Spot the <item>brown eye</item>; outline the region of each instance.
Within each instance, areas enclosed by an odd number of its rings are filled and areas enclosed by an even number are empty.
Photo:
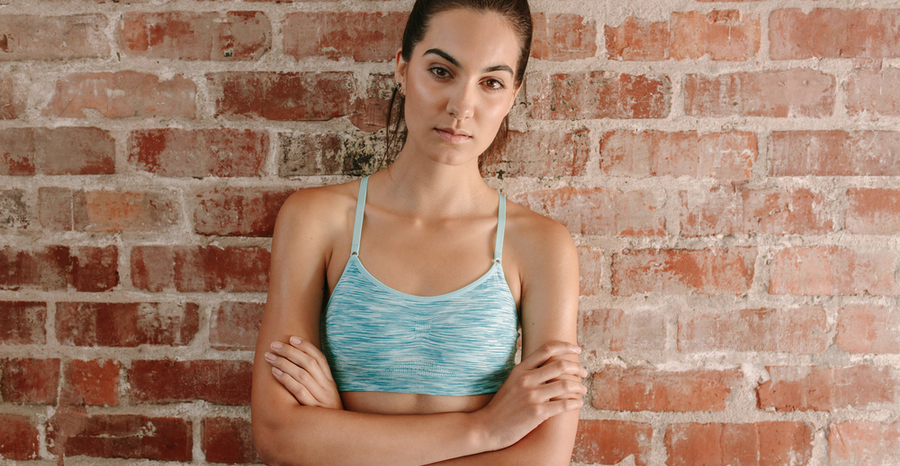
[[[442,67],[436,66],[429,68],[429,70],[435,77],[440,78],[448,78],[451,76],[449,71],[446,69]]]
[[[484,82],[485,86],[491,90],[501,90],[505,88],[504,84],[500,81],[496,79],[489,79]]]

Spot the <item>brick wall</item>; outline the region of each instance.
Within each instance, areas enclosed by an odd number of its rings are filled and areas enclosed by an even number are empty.
[[[663,0],[615,1],[534,0],[536,36],[527,86],[512,120],[514,146],[491,171],[490,183],[517,200],[568,225],[580,248],[582,296],[579,335],[591,376],[572,464],[697,465],[884,465],[900,463],[900,27],[900,1],[810,0]],[[363,172],[382,146],[379,129],[408,0],[369,1],[9,0],[0,5],[0,458],[18,464],[78,464],[121,464],[116,458],[148,459],[148,464],[253,463],[248,406],[252,350],[267,285],[270,237],[278,206],[294,189],[344,181]]]

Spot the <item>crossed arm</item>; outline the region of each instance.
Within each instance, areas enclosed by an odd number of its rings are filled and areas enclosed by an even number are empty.
[[[298,219],[311,219],[308,204],[292,198],[280,212],[273,241],[269,296],[257,345],[251,405],[254,439],[261,458],[269,464],[314,465],[322,464],[419,466],[429,464],[454,466],[539,464],[568,465],[584,388],[579,382],[585,371],[578,363],[575,343],[575,315],[577,307],[577,261],[571,240],[564,231],[551,232],[557,241],[543,241],[534,260],[544,267],[524,267],[535,272],[522,278],[523,359],[485,408],[469,413],[386,415],[344,411],[326,361],[318,349],[319,316],[325,282],[325,254],[329,232]],[[541,258],[554,257],[549,265]]]

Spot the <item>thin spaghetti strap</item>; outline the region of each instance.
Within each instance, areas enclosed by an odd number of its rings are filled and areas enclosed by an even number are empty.
[[[502,249],[504,237],[506,218],[506,199],[501,193],[499,196],[498,223],[496,235],[496,240],[494,254],[494,261],[500,264],[502,257]]]
[[[351,250],[351,255],[358,255],[362,224],[364,215],[368,176],[361,178],[355,216]]]

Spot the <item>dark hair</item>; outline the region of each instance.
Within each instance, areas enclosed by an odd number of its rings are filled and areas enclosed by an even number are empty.
[[[533,29],[530,10],[527,0],[416,0],[406,24],[402,41],[401,57],[407,62],[411,61],[413,48],[424,38],[432,17],[441,12],[456,9],[469,9],[481,12],[492,12],[503,16],[513,29],[519,40],[519,54],[515,77],[515,86],[521,86],[530,54]],[[389,163],[399,153],[406,141],[407,134],[404,113],[405,97],[399,92],[399,88],[395,86],[389,103],[387,117],[387,140],[385,154],[385,163]],[[504,119],[492,143],[479,158],[479,168],[482,169],[497,158],[508,140],[508,115]]]

